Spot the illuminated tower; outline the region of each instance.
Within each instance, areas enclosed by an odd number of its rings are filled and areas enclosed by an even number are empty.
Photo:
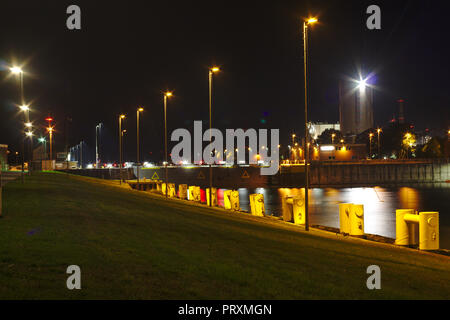
[[[344,136],[355,136],[364,131],[370,128],[373,128],[373,89],[369,86],[366,85],[365,81],[361,81],[359,85],[353,81],[341,80],[339,83],[339,100],[340,122],[340,130]]]

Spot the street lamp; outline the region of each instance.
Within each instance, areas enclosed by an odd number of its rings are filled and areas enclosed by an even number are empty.
[[[209,69],[209,117],[210,137],[210,142],[212,142],[212,92],[212,88],[213,74],[218,72],[221,70],[217,67],[213,67]],[[209,205],[212,206],[212,163],[210,163],[209,167],[210,185],[209,192],[209,196],[210,202],[209,200]]]
[[[307,20],[303,22],[303,36],[304,58],[304,90],[305,94],[304,95],[305,101],[304,105],[305,121],[304,127],[305,137],[304,143],[305,155],[305,230],[309,232],[309,221],[308,198],[309,180],[308,173],[309,175],[308,164],[308,160],[309,152],[307,143],[308,139],[308,128],[307,124],[308,120],[307,114],[307,65],[308,55],[307,57],[308,51],[308,26],[313,24],[317,22],[318,20],[312,17]]]
[[[372,158],[372,139],[374,134],[373,133],[369,133],[369,158]]]
[[[52,160],[53,160],[52,157],[52,139],[54,128],[50,126],[47,129],[47,130],[49,133],[49,138],[50,148],[49,152],[50,154],[49,159]]]
[[[25,122],[29,122],[28,108],[29,107],[25,106],[24,100],[23,87],[23,71],[20,67],[14,66],[10,68],[11,73],[16,74],[14,75],[19,75],[20,83],[20,98],[21,104],[20,109],[25,112],[24,113],[24,120]],[[23,138],[21,142],[22,146],[22,165],[21,182],[24,183],[24,140]]]
[[[359,90],[362,92],[364,92],[367,85],[367,80],[365,79],[360,78],[360,79],[361,80],[357,81]]]
[[[123,135],[122,128],[122,120],[125,119],[125,115],[121,114],[118,119],[119,123],[119,161],[120,179],[119,183],[121,184],[122,180],[122,166],[123,162],[122,159],[122,139]]]
[[[331,135],[332,140],[332,144],[334,144],[334,139],[336,135],[337,134],[333,133]]]
[[[23,105],[19,106],[20,110],[26,112],[24,111],[29,111],[29,107],[26,105]]]
[[[99,168],[100,161],[99,152],[99,130],[100,132],[102,125],[103,127],[103,123],[98,123],[100,124],[96,125],[96,168]]]
[[[377,141],[378,153],[378,157],[381,158],[381,157],[380,148],[381,150],[380,143],[380,134],[382,131],[382,129],[381,128],[377,128],[377,136],[378,134]]]
[[[20,76],[20,94],[21,104],[24,105],[24,101],[23,76],[23,71],[20,67],[14,66],[10,68],[11,73],[15,74]],[[27,120],[28,122],[28,119]]]
[[[50,147],[50,155],[49,159],[52,160],[53,160],[52,147],[52,138],[54,129],[52,125],[51,124],[53,120],[53,118],[49,116],[50,117],[48,117],[44,119],[48,122],[48,126],[47,129],[49,133]]]
[[[137,178],[138,190],[139,188],[139,177],[140,171],[139,173],[140,161],[140,142],[139,126],[140,122],[139,120],[140,112],[142,112],[145,110],[141,107],[140,106],[137,110]]]
[[[165,191],[166,199],[168,196],[168,171],[167,166],[168,162],[167,145],[167,99],[171,97],[172,97],[173,93],[168,91],[164,93],[164,114],[165,134],[165,180],[166,186]]]

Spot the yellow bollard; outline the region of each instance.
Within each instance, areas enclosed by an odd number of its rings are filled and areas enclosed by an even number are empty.
[[[417,231],[418,229],[419,241],[419,250],[439,250],[439,212],[421,212],[417,215],[413,209],[398,209],[396,212],[396,239],[395,243],[398,245],[413,245],[417,244]]]
[[[305,224],[305,204],[304,197],[302,196],[295,196],[291,197],[287,197],[285,201],[287,205],[285,207],[284,214],[283,212],[284,220],[289,222],[293,222],[294,224],[303,225]]]
[[[174,198],[175,196],[176,198],[176,193],[175,184],[173,183],[168,183],[168,197]]]
[[[225,191],[224,192],[224,208],[227,209],[232,209],[231,198],[232,190],[227,190]]]
[[[194,194],[193,196],[194,190],[194,186],[189,186],[188,191],[188,200],[190,201],[194,201]]]
[[[419,212],[419,250],[439,250],[439,212]]]
[[[349,203],[342,203],[340,204],[339,205],[339,215],[340,229],[340,233],[349,234],[350,234],[350,214],[351,208],[353,204]]]
[[[256,194],[250,194],[249,196],[250,208],[250,212],[253,216],[254,215],[256,211],[255,204],[255,198]]]
[[[395,245],[403,245],[407,246],[412,245],[417,245],[416,237],[418,233],[418,227],[417,223],[408,223],[405,219],[405,215],[409,215],[407,217],[416,215],[418,219],[419,216],[415,214],[415,209],[396,209],[396,236]],[[411,221],[415,220],[415,217],[410,217]]]
[[[361,204],[354,204],[351,206],[350,215],[350,235],[355,236],[360,236],[364,235],[364,206]]]
[[[287,196],[282,199],[282,216],[284,221],[288,222],[292,222],[294,221],[293,216],[293,207],[292,209],[293,201],[293,197],[289,196]]]
[[[212,206],[217,206],[217,190],[216,188],[212,188]],[[206,189],[207,205],[210,206],[210,197],[209,188]]]
[[[179,187],[179,198],[185,200],[187,197],[187,184],[180,184]]]
[[[254,194],[254,213],[252,212],[253,215],[259,216],[263,216],[265,215],[264,196],[263,194]]]
[[[161,191],[164,196],[166,193],[166,188],[167,190],[166,185],[166,183],[162,183],[161,186]]]
[[[200,186],[193,186],[192,190],[192,194],[193,198],[192,201],[199,202],[201,201],[200,188]]]
[[[162,192],[162,183],[158,182],[156,182],[157,192]]]
[[[237,211],[241,210],[240,209],[239,196],[239,192],[237,190],[233,190],[231,194],[231,206],[232,210]]]

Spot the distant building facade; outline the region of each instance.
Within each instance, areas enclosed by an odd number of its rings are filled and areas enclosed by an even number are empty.
[[[370,128],[373,128],[373,89],[369,86],[359,88],[357,84],[354,81],[344,80],[339,81],[339,100],[340,122],[340,130],[343,135],[347,137],[355,136],[365,131]]]
[[[333,129],[339,131],[340,129],[340,124],[338,123],[334,123],[314,122],[309,122],[308,124],[310,136],[315,140],[326,130],[329,129]]]
[[[319,160],[324,161],[350,161],[361,160],[366,159],[367,155],[367,146],[364,144],[346,144],[340,143],[342,144],[334,144],[320,145],[319,150]]]

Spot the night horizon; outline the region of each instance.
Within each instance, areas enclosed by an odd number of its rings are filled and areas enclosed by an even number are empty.
[[[101,121],[104,125],[105,157],[110,161],[117,160],[117,115],[127,113],[124,157],[129,161],[134,161],[136,129],[134,110],[141,105],[145,108],[142,118],[142,149],[150,161],[161,161],[163,153],[163,92],[170,89],[175,93],[168,110],[168,132],[178,128],[192,128],[194,119],[208,122],[207,69],[217,64],[222,70],[214,79],[214,95],[213,126],[217,128],[281,128],[281,143],[286,144],[292,131],[302,134],[303,112],[303,98],[301,20],[308,12],[318,16],[321,22],[312,28],[310,40],[309,120],[315,122],[339,122],[338,80],[371,75],[376,87],[374,94],[374,122],[376,127],[385,126],[397,111],[397,99],[405,99],[406,120],[422,130],[426,128],[447,130],[449,97],[444,87],[448,80],[442,71],[449,65],[447,49],[436,39],[438,35],[432,31],[445,21],[437,17],[445,12],[429,4],[411,1],[397,1],[393,4],[383,3],[383,29],[372,31],[364,28],[366,2],[323,1],[312,5],[289,1],[275,4],[261,4],[249,1],[242,6],[236,4],[201,6],[185,15],[190,5],[181,3],[170,7],[163,4],[147,6],[139,2],[126,5],[85,4],[82,30],[72,31],[57,26],[65,24],[65,2],[56,5],[49,2],[30,5],[26,2],[7,5],[10,11],[8,18],[2,20],[2,70],[19,63],[25,71],[24,86],[26,101],[32,105],[31,119],[44,127],[44,118],[50,115],[55,119],[55,148],[64,152],[64,120],[66,116],[73,120],[68,124],[68,144],[70,148],[84,140],[91,153],[95,148],[95,126]],[[10,145],[13,152],[20,149],[16,102],[18,95],[13,94],[17,81],[6,72],[2,72],[2,100],[1,135],[11,137]],[[421,37],[427,37],[426,48],[419,47]],[[418,22],[432,15],[434,19],[424,24]],[[24,28],[15,17],[28,20]],[[214,14],[203,21],[210,10]],[[162,136],[159,140],[148,137]]]

